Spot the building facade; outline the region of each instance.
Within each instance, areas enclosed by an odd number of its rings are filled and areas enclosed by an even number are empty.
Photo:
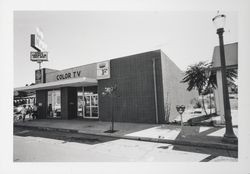
[[[214,91],[216,107],[216,113],[221,116],[221,120],[220,123],[223,124],[225,123],[225,118],[224,107],[223,94],[222,89],[223,91],[222,80],[221,64],[220,59],[220,50],[219,46],[215,46],[217,47],[214,47],[212,63],[212,69],[216,71],[217,88]],[[237,42],[235,43],[225,44],[224,47],[225,55],[226,67],[227,71],[229,69],[238,69],[238,44]],[[230,88],[229,91],[230,93]]]
[[[49,118],[70,119],[78,118],[105,121],[110,121],[113,113],[114,121],[119,122],[148,123],[168,123],[175,119],[178,114],[175,107],[177,105],[188,105],[193,98],[197,97],[196,92],[190,92],[186,91],[187,85],[179,82],[183,79],[183,73],[161,50],[157,50],[139,54],[113,59],[102,62],[95,63],[62,70],[56,70],[44,68],[36,71],[36,84],[32,86],[17,88],[14,90],[21,91],[36,91],[36,100],[38,104],[38,118],[41,119]],[[117,87],[112,96],[102,95],[106,88],[113,87]]]

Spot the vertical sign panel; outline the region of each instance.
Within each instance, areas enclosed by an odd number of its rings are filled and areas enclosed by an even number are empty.
[[[42,69],[38,69],[40,70],[36,70],[35,73],[35,83],[37,84],[42,83]]]
[[[39,69],[35,71],[35,83],[37,84],[41,83],[45,83],[46,82],[46,78],[45,69]]]
[[[105,62],[101,62],[97,63],[97,77],[98,81],[100,79],[106,79],[110,78],[110,61],[103,61]]]

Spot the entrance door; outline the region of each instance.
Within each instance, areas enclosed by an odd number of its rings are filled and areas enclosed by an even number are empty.
[[[85,94],[84,97],[85,107],[84,112],[85,110],[84,117],[85,118],[90,118],[97,119],[99,118],[98,107],[98,94]]]
[[[56,118],[61,117],[61,91],[59,90],[51,90],[53,91],[48,91],[48,100],[47,113],[47,117],[50,118]]]

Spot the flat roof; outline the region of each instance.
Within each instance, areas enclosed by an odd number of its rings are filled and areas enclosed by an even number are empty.
[[[87,86],[92,86],[97,85],[97,79],[90,78],[84,77],[79,78],[69,79],[56,81],[45,83],[36,84],[36,85],[22,87],[14,88],[14,91],[24,91],[29,92],[38,90],[53,89],[63,87],[70,87]]]

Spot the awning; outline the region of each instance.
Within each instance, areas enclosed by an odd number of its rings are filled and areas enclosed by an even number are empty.
[[[88,86],[92,86],[97,85],[97,80],[95,79],[85,77],[81,78],[83,77],[79,78],[78,78],[63,80],[57,81],[45,83],[36,84],[36,85],[22,87],[14,88],[14,91],[24,91],[29,92],[38,90],[53,89],[63,87],[71,87]]]

